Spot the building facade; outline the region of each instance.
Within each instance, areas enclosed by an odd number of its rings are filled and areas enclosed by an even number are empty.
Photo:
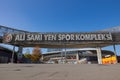
[[[76,49],[78,50],[73,50],[59,51],[48,52],[44,54],[43,55],[44,58],[49,58],[49,59],[48,63],[52,62],[53,63],[57,63],[55,62],[59,63],[63,63],[74,64],[97,64],[98,63],[97,52],[95,49],[91,50],[84,50]],[[114,56],[114,53],[112,51],[102,50],[102,59],[109,55],[110,56]]]
[[[6,48],[0,46],[0,63],[10,63],[12,59],[12,57],[13,51]],[[16,63],[17,61],[17,53],[15,51],[14,55],[13,59],[14,57],[13,62]]]

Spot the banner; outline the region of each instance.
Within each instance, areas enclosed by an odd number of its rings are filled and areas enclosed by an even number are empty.
[[[3,42],[7,43],[14,42],[73,42],[88,41],[112,41],[112,37],[111,33],[17,33],[13,34],[6,34],[4,37],[4,38]]]

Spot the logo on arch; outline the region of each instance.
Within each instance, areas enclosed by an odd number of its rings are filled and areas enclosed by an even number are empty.
[[[12,41],[12,34],[7,34],[4,39],[5,43],[6,41],[7,43]]]

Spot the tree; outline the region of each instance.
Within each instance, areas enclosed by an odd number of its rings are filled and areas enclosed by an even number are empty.
[[[27,49],[25,53],[24,52],[22,62],[27,63],[31,63],[31,55],[29,49]]]
[[[40,50],[39,46],[37,46],[33,49],[31,57],[32,62],[38,62],[42,56],[41,52],[41,48]]]
[[[24,58],[31,59],[31,54],[27,53],[25,53],[24,56]]]
[[[51,58],[45,57],[44,56],[43,61],[49,61],[50,59]]]
[[[31,59],[31,55],[29,49],[27,49],[24,55],[24,58]]]

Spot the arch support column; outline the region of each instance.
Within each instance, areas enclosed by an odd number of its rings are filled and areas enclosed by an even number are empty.
[[[102,64],[102,55],[101,48],[99,47],[96,48],[97,54],[98,64]]]
[[[114,50],[114,54],[116,58],[116,62],[114,63],[118,63],[117,56],[117,54],[115,44],[113,46]]]
[[[15,46],[13,46],[13,50],[12,54],[11,63],[14,63],[14,59],[15,51]]]
[[[23,48],[24,47],[20,46],[18,48],[18,60],[21,60],[22,58],[22,54]]]

